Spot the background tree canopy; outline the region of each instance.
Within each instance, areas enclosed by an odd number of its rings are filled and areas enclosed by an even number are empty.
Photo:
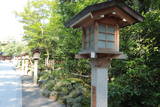
[[[0,43],[0,52],[4,53],[1,55],[6,56],[15,56],[19,55],[23,52],[27,52],[28,51],[28,47],[27,49],[25,42],[11,41],[10,42],[2,43]]]
[[[28,2],[28,3],[23,12],[17,14],[19,21],[23,23],[25,32],[24,40],[28,42],[28,46],[30,50],[38,47],[42,49],[41,69],[45,69],[48,68],[44,66],[44,62],[45,58],[55,60],[55,70],[51,69],[48,72],[42,71],[39,79],[42,80],[42,79],[48,81],[41,85],[43,90],[48,90],[50,95],[57,95],[59,101],[71,107],[89,107],[90,103],[90,68],[89,61],[83,59],[79,60],[75,59],[75,54],[78,53],[81,48],[81,30],[79,29],[74,30],[74,29],[64,27],[64,23],[87,6],[93,4],[105,1],[107,0],[36,0]],[[142,14],[145,18],[144,22],[127,27],[122,29],[120,34],[121,38],[121,43],[120,50],[128,55],[128,59],[124,60],[113,60],[111,66],[109,73],[109,107],[158,107],[160,104],[160,45],[160,9],[160,0],[127,0],[124,2]]]

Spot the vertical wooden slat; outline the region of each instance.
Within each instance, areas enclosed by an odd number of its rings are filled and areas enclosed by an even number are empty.
[[[115,40],[116,44],[116,51],[119,51],[119,28],[117,24],[116,29],[116,42]]]
[[[89,50],[91,47],[91,25],[88,26],[89,30],[89,35],[86,36],[89,36],[88,39]]]
[[[94,37],[95,35],[95,45],[94,43],[95,47],[95,51],[98,51],[98,45],[97,47],[98,41],[98,26],[99,26],[97,22],[95,22],[94,32],[95,30],[94,34],[95,33]]]
[[[94,86],[92,86],[92,107],[96,107],[96,87]]]
[[[85,28],[83,26],[82,31],[83,29],[82,38],[82,49],[85,49]]]

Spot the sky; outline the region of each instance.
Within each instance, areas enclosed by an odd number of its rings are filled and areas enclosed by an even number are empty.
[[[27,2],[27,0],[2,0],[0,4],[0,41],[15,40],[21,40],[23,33],[23,28],[21,23],[19,23],[14,13],[16,11],[21,12],[19,11],[23,11],[23,8]]]

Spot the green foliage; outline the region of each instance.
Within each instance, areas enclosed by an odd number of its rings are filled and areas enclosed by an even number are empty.
[[[8,43],[4,45],[1,45],[0,43],[1,48],[0,51],[4,53],[4,55],[9,56],[14,56],[18,55],[22,53],[28,52],[29,50],[26,46],[25,48],[26,45],[24,44],[26,43],[13,41]]]
[[[20,20],[24,25],[25,34],[24,38],[28,43],[29,50],[30,49],[38,47],[42,48],[41,59],[41,69],[45,71],[44,60],[45,58],[49,59],[50,58],[55,60],[55,70],[40,73],[40,80],[46,80],[41,86],[44,91],[44,95],[48,96],[57,96],[57,100],[65,104],[70,107],[89,107],[90,103],[90,68],[89,61],[84,59],[80,60],[75,59],[75,54],[77,54],[81,48],[81,35],[82,33],[80,29],[76,29],[76,30],[64,27],[64,23],[87,6],[92,4],[101,2],[107,0],[36,0],[28,3],[28,7],[25,7],[24,12],[18,14]],[[160,55],[160,47],[159,43],[160,39],[160,18],[159,16],[160,12],[159,7],[160,3],[159,0],[156,0],[152,3],[151,0],[126,0],[127,5],[128,4],[141,13],[145,16],[145,21],[139,24],[132,25],[122,29],[120,38],[121,43],[120,50],[128,55],[128,59],[124,60],[113,60],[111,66],[109,74],[109,107],[157,107],[160,103],[160,84],[160,61],[159,63]]]
[[[128,27],[122,31],[121,35],[122,43],[122,49],[126,52],[129,57],[127,60],[123,61],[114,61],[112,64],[112,68],[110,74],[110,78],[115,78],[110,80],[109,99],[110,107],[124,107],[128,106],[141,107],[157,107],[160,101],[159,98],[159,92],[160,86],[157,84],[160,84],[160,73],[159,64],[160,64],[158,60],[160,58],[158,50],[160,50],[159,40],[160,40],[158,29],[159,29],[158,23],[160,23],[159,18],[160,10],[155,10],[157,11],[152,11],[147,13],[145,16],[145,20],[143,23],[137,24],[131,27]],[[130,32],[128,33],[125,32]]]

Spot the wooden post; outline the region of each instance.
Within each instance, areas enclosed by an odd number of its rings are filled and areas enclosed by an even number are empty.
[[[91,83],[92,87],[91,91],[92,95],[91,102],[91,107],[108,107],[108,68],[110,64],[111,60],[110,58],[100,58],[96,59],[93,59],[91,62],[92,69],[91,71],[92,75],[92,79]]]
[[[35,84],[37,84],[38,80],[38,59],[34,59],[34,79],[33,79]]]

